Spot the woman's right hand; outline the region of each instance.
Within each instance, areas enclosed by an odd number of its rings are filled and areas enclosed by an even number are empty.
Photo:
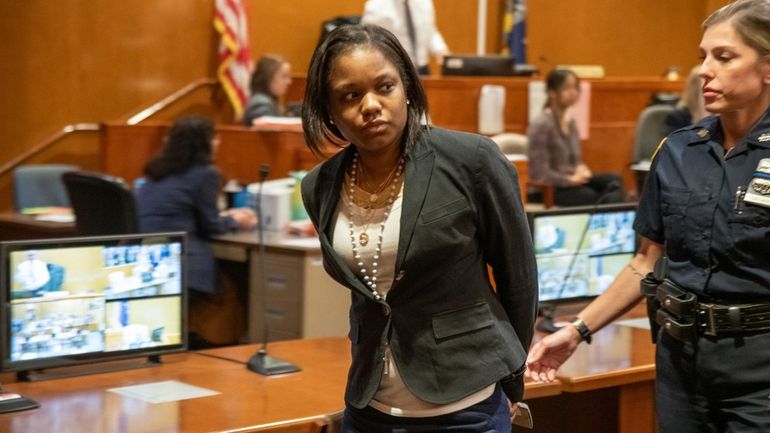
[[[556,377],[556,372],[561,365],[573,354],[579,344],[582,340],[580,335],[575,327],[571,325],[566,325],[561,329],[537,342],[530,350],[527,360],[527,374],[532,380],[540,382],[552,382]]]
[[[569,176],[568,181],[571,186],[575,186],[582,185],[586,184],[590,179],[590,175],[586,175],[586,173],[581,170],[577,170],[576,172]]]
[[[232,218],[233,218],[240,228],[244,230],[248,230],[252,228],[257,224],[257,220],[255,212],[251,209],[247,208],[231,208],[224,213]]]

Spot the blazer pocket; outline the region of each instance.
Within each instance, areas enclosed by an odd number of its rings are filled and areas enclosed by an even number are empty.
[[[447,312],[438,313],[432,317],[432,325],[435,339],[439,340],[458,335],[467,333],[494,325],[494,318],[488,304],[484,303],[477,304]]]
[[[422,224],[428,224],[432,222],[463,210],[469,207],[465,197],[459,197],[459,198],[435,208],[422,212],[421,217]]]

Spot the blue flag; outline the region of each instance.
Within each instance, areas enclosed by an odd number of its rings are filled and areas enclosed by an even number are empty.
[[[504,17],[503,27],[505,43],[508,49],[509,54],[515,59],[516,63],[521,64],[527,63],[526,58],[526,15],[525,0],[506,0],[506,7]]]

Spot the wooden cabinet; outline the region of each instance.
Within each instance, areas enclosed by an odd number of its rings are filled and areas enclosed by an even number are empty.
[[[260,246],[254,233],[239,233],[215,237],[214,242],[215,255],[222,259],[248,262],[249,273],[248,278],[249,289],[247,315],[248,321],[247,336],[248,342],[262,342],[265,336],[265,320],[268,326],[268,341],[347,335],[349,329],[348,312],[350,305],[350,293],[348,289],[338,284],[327,275],[323,267],[319,245],[317,239],[282,239],[280,235],[266,236],[264,257],[260,257]]]

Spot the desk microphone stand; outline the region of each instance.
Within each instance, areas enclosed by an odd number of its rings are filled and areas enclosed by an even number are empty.
[[[290,373],[300,371],[299,367],[286,361],[270,356],[267,349],[269,337],[269,319],[267,313],[266,301],[267,299],[266,293],[268,289],[267,280],[264,263],[265,257],[264,231],[262,213],[262,192],[263,184],[269,173],[269,166],[263,163],[260,168],[260,179],[258,187],[258,191],[256,211],[258,220],[257,222],[259,245],[260,243],[258,257],[262,283],[262,294],[263,338],[262,346],[249,360],[247,364],[248,369],[259,374],[266,375],[273,375]]]

